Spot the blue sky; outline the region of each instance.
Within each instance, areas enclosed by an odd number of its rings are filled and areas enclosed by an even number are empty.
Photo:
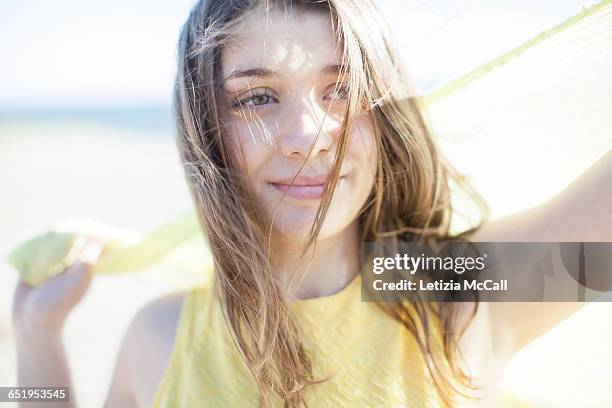
[[[112,106],[119,105],[162,105],[168,103],[175,66],[175,45],[180,25],[187,15],[193,0],[107,0],[103,2],[84,0],[29,0],[3,0],[0,4],[0,47],[3,62],[0,67],[0,110],[36,107]],[[427,89],[445,82],[479,65],[581,11],[584,7],[598,2],[583,0],[377,0],[380,7],[388,17],[398,47],[410,74],[420,89]]]

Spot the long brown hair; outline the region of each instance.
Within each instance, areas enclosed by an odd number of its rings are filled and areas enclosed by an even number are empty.
[[[300,261],[315,244],[331,200],[355,117],[365,105],[369,110],[377,140],[378,162],[374,187],[359,216],[361,241],[386,245],[398,242],[451,239],[451,186],[467,192],[484,211],[485,207],[477,195],[442,158],[423,118],[419,102],[410,89],[391,45],[389,33],[378,11],[369,0],[201,0],[194,6],[181,32],[174,98],[177,121],[177,142],[195,204],[214,259],[218,291],[233,339],[259,387],[263,405],[269,406],[274,393],[289,407],[306,406],[306,390],[320,380],[313,378],[310,360],[300,342],[299,329],[293,319],[281,289],[273,277],[267,252],[266,239],[269,229],[255,204],[248,186],[239,179],[237,169],[232,162],[220,91],[220,54],[233,29],[254,10],[280,10],[323,11],[329,15],[343,51],[343,66],[348,68],[349,94],[343,129],[339,139],[328,192],[323,198],[301,255]],[[444,401],[448,404],[469,385],[470,380],[460,367],[457,343],[466,326],[456,330],[458,307],[455,303],[432,304],[427,301],[381,303],[382,308],[413,333],[422,351],[430,373]],[[436,353],[436,333],[441,335],[443,353]],[[472,316],[476,313],[477,300],[472,310]],[[484,214],[474,227],[481,224]]]

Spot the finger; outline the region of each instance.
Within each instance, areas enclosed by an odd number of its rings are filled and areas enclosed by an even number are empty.
[[[103,250],[103,245],[98,241],[94,239],[88,239],[75,262],[65,270],[63,272],[60,276],[67,280],[81,279],[83,275],[91,275],[92,266],[96,263]],[[89,277],[91,276],[84,276]]]
[[[55,310],[58,316],[63,316],[83,297],[90,285],[92,280],[91,265],[78,260],[60,274],[47,282],[35,292],[38,300],[33,303],[37,303],[41,310]]]
[[[92,278],[92,274],[91,270],[94,263],[87,262],[79,259],[55,278],[55,284],[70,288],[83,285],[88,286],[89,282]]]
[[[103,245],[98,241],[94,239],[88,239],[75,262],[61,273],[55,280],[55,285],[60,285],[72,288],[79,286],[82,290],[88,287],[92,277],[91,269],[96,262],[103,250]]]
[[[81,264],[77,268],[77,275],[70,283],[72,287],[73,295],[77,298],[81,298],[85,293],[89,287],[91,283],[93,277],[91,265],[84,262],[78,262]]]
[[[88,239],[79,257],[80,260],[88,264],[94,264],[98,259],[103,252],[104,246],[102,242],[95,238],[88,238]]]

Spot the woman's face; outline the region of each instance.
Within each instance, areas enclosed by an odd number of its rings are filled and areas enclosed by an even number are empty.
[[[295,14],[275,13],[252,13],[222,52],[221,59],[223,86],[229,112],[225,120],[229,127],[235,157],[267,219],[285,240],[302,241],[311,228],[331,170],[343,124],[343,113],[346,108],[345,92],[347,83],[340,79],[338,69],[341,62],[341,51],[333,33],[329,15],[312,12],[301,14],[297,22]],[[377,159],[375,138],[367,111],[356,118],[334,196],[319,237],[326,238],[339,234],[355,220],[373,186]]]

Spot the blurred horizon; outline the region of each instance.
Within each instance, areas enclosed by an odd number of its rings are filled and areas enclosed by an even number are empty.
[[[174,121],[170,105],[128,105],[124,106],[118,105],[94,107],[31,107],[0,111],[0,124],[8,125],[13,124],[19,125],[25,123],[32,125],[40,124],[49,125],[53,124],[62,125],[68,122],[111,127],[126,130],[145,132],[149,135],[167,137],[172,136],[174,129]]]

